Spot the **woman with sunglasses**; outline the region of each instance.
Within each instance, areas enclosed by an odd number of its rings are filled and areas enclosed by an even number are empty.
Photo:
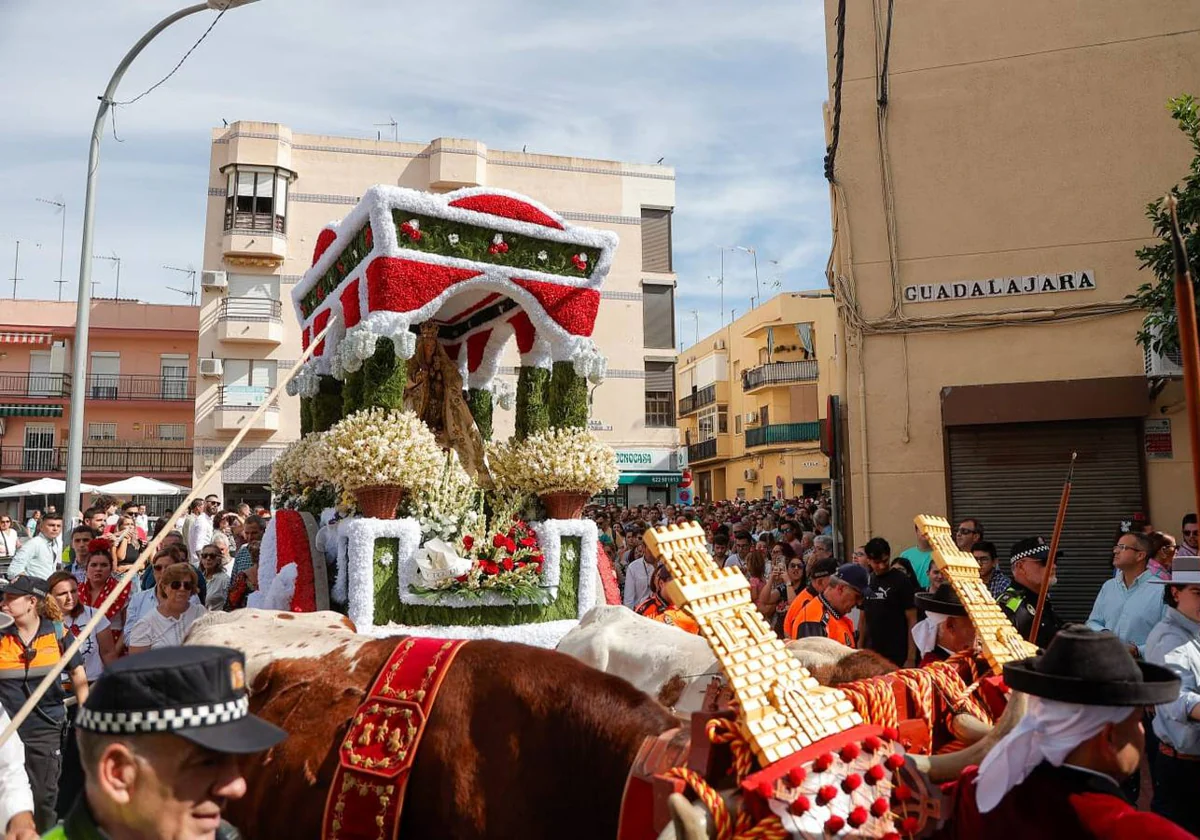
[[[188,563],[177,563],[167,567],[157,579],[156,590],[158,601],[157,607],[139,620],[130,633],[130,654],[136,654],[147,650],[181,645],[186,634],[192,623],[206,612],[202,605],[189,603],[198,586],[197,573]]]
[[[200,571],[206,583],[207,592],[205,606],[211,611],[219,611],[224,609],[230,581],[230,577],[226,570],[226,566],[232,564],[232,559],[228,554],[227,550],[223,552],[217,544],[217,539],[222,535],[216,534],[213,543],[203,549],[200,556]]]
[[[763,586],[758,599],[759,610],[782,638],[784,621],[791,603],[805,588],[805,564],[802,558],[797,557],[790,545],[785,543],[778,543],[771,549],[772,571],[767,583]]]
[[[113,565],[109,550],[109,541],[103,538],[99,538],[89,543],[85,571],[85,580],[79,587],[78,597],[81,604],[88,607],[100,606],[120,582],[112,573]],[[120,637],[125,621],[125,611],[130,595],[130,588],[126,587],[105,613],[114,642]]]

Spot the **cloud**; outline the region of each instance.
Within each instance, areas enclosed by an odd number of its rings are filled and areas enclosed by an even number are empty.
[[[402,140],[454,136],[478,138],[491,147],[642,162],[663,158],[676,168],[675,264],[680,281],[679,312],[701,309],[704,332],[718,326],[717,291],[705,278],[720,272],[718,245],[752,245],[759,253],[760,286],[777,274],[787,289],[821,286],[829,235],[827,196],[820,169],[824,143],[820,108],[827,92],[822,4],[748,0],[735,8],[710,2],[616,0],[602,6],[515,0],[503,4],[466,0],[451,7],[416,7],[375,0],[338,4],[308,0],[265,0],[228,13],[169,82],[135,105],[116,109],[117,143],[110,128],[103,141],[95,252],[122,255],[122,290],[156,302],[184,302],[164,287],[182,281],[162,265],[201,265],[210,126],[240,119],[279,121],[305,133],[368,137],[394,115]],[[23,293],[46,296],[58,274],[58,216],[34,198],[63,196],[68,206],[66,274],[75,287],[88,134],[105,80],[130,45],[154,22],[177,7],[168,0],[123,0],[118,4],[70,0],[47,6],[0,1],[0,69],[11,83],[0,94],[8,121],[0,143],[0,267],[9,261],[15,238],[42,244],[22,251]],[[117,100],[132,97],[162,78],[214,19],[203,12],[168,29],[138,58],[121,87]],[[744,312],[755,286],[750,258],[727,253],[725,299]],[[112,275],[107,264],[96,263],[98,280]]]

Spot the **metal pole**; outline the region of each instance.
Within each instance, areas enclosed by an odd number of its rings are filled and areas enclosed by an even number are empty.
[[[134,45],[117,66],[100,100],[91,136],[84,208],[75,329],[75,343],[72,368],[74,382],[83,384],[86,370],[91,294],[91,268],[94,226],[95,196],[101,139],[109,110],[118,86],[129,66],[151,41],[167,27],[186,17],[209,9],[208,3],[198,3],[171,14],[153,27]],[[83,394],[73,392],[70,404],[65,499],[63,517],[71,517],[80,501],[85,398]]]
[[[18,278],[19,260],[20,240],[16,240],[16,246],[14,262],[13,287],[12,296],[13,300],[17,300],[17,286]]]
[[[65,283],[64,276],[65,243],[66,221],[66,203],[61,203],[62,222],[60,240],[60,265],[59,278],[57,282],[58,288],[58,302],[62,301],[63,288]]]
[[[116,282],[115,299],[119,300],[120,296],[119,292],[120,284],[121,258],[117,257],[116,260]]]
[[[752,256],[756,282],[756,299],[761,300],[761,291],[759,285],[759,275],[757,263],[757,255],[755,249],[751,248],[749,250]]]

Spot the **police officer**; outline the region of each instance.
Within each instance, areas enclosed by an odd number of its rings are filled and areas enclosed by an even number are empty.
[[[1017,542],[1011,547],[1010,562],[1013,583],[998,598],[999,605],[1012,622],[1022,638],[1028,639],[1035,616],[1039,592],[1046,574],[1050,548],[1041,537],[1030,537]],[[1037,646],[1044,649],[1062,626],[1062,622],[1055,613],[1051,601],[1047,597],[1040,627],[1035,642]],[[1064,557],[1060,550],[1058,558]],[[1052,578],[1047,585],[1055,583]]]
[[[80,712],[76,723],[80,754],[86,778],[85,793],[61,825],[42,837],[46,840],[97,840],[104,837],[135,837],[144,840],[173,840],[177,838],[224,840],[238,835],[221,817],[225,804],[246,794],[246,783],[238,766],[239,756],[267,750],[287,737],[285,731],[249,713],[243,655],[235,650],[217,647],[187,646],[152,650],[120,660],[106,668]]]

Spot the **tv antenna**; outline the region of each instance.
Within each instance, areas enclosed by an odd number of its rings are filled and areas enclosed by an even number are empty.
[[[188,275],[190,288],[189,290],[168,286],[166,288],[179,293],[185,295],[189,298],[189,305],[196,305],[197,292],[195,287],[196,275],[196,271],[194,267],[190,266],[185,268],[163,265],[164,269],[170,270]]]
[[[93,259],[101,259],[115,264],[116,274],[116,278],[114,300],[120,300],[120,280],[121,258],[114,253],[111,256],[93,255]],[[93,283],[93,297],[94,295],[94,285]]]
[[[390,127],[393,135],[393,142],[398,142],[398,124],[394,117],[389,117],[389,122],[374,124],[376,128]],[[381,132],[377,130],[377,140],[381,140]]]

